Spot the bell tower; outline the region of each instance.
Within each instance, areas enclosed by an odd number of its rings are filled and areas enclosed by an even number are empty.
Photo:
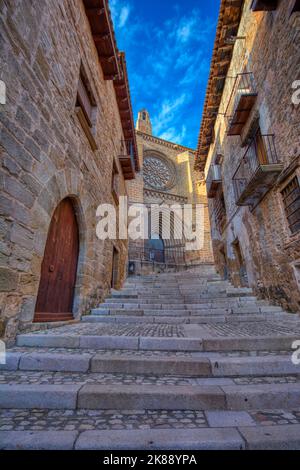
[[[152,135],[152,126],[150,118],[150,116],[147,110],[143,109],[138,114],[138,118],[137,122],[136,129],[137,130],[146,134],[151,135]]]

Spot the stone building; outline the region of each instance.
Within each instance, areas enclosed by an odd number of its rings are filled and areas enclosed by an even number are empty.
[[[96,209],[100,203],[117,204],[118,195],[126,195],[125,180],[133,178],[139,168],[135,135],[124,54],[118,52],[107,0],[49,0],[30,2],[17,1],[0,1],[0,57],[0,80],[6,84],[6,104],[0,105],[1,196],[0,201],[0,330],[5,339],[14,338],[16,331],[44,327],[78,318],[105,297],[112,285],[119,287],[126,276],[128,241],[99,241],[96,236]]]
[[[296,0],[258,0],[232,1],[222,0],[197,154],[196,168],[206,173],[214,257],[218,270],[224,277],[229,276],[235,285],[251,285],[261,297],[268,298],[293,311],[299,311],[300,301],[300,106],[297,91],[300,75],[300,2]]]
[[[182,207],[189,203],[194,211],[197,203],[203,207],[203,225],[204,233],[199,250],[187,250],[186,240],[184,234],[180,239],[180,218],[176,219],[176,213],[173,220],[168,208],[163,212],[151,215],[157,219],[151,234],[151,217],[149,217],[149,239],[130,242],[130,260],[154,261],[176,265],[184,264],[212,262],[212,256],[209,218],[204,173],[194,169],[195,157],[195,150],[153,136],[150,116],[146,109],[139,112],[136,128],[136,136],[141,170],[134,180],[127,182],[129,203],[143,203],[150,208],[152,204],[169,206],[178,205]],[[163,237],[163,216],[169,217],[171,228],[171,235],[169,239]]]

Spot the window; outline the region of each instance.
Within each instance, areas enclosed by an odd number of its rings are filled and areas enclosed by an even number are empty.
[[[119,174],[117,166],[114,160],[113,164],[112,183],[112,193],[116,203],[118,204],[119,202]]]
[[[97,146],[94,137],[94,125],[97,107],[96,106],[96,102],[86,75],[82,67],[81,67],[79,79],[78,84],[76,102],[76,112],[81,125],[86,135],[93,150],[97,150]]]
[[[255,137],[255,146],[257,154],[257,157],[260,165],[266,165],[269,163],[267,153],[266,145],[265,140],[262,135],[260,129],[258,129],[258,130]]]
[[[269,11],[276,10],[277,8],[278,0],[252,0],[252,2],[251,7],[252,11]]]
[[[298,285],[298,286],[300,290],[300,260],[299,260],[297,261],[293,264],[293,267],[296,281]]]
[[[112,273],[111,286],[113,289],[117,289],[119,286],[118,287],[119,273],[119,252],[114,246],[113,250],[112,259]]]
[[[218,230],[220,234],[222,234],[224,230],[226,223],[226,208],[224,196],[223,191],[219,196],[214,199],[214,211],[216,227]]]
[[[299,12],[300,10],[300,0],[295,0],[294,5],[292,8],[291,13],[292,14],[296,12]]]
[[[281,192],[283,200],[286,215],[291,233],[294,234],[300,231],[300,188],[299,181],[296,175]]]

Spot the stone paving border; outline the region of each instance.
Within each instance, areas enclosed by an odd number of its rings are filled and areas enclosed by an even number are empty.
[[[283,425],[281,426],[257,427],[242,427],[182,429],[139,430],[87,431],[80,433],[72,431],[47,431],[0,431],[0,450],[69,450],[73,449],[80,450],[166,450],[242,450],[246,449],[253,450],[300,450],[300,425]]]

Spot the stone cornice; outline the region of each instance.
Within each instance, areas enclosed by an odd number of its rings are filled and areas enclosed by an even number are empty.
[[[188,198],[186,197],[175,194],[169,193],[164,192],[153,189],[148,188],[144,188],[144,194],[153,197],[159,197],[163,199],[164,200],[170,200],[185,203],[187,202]]]
[[[137,136],[141,136],[144,140],[160,144],[173,149],[175,150],[179,150],[188,151],[195,155],[196,151],[190,148],[177,144],[165,140],[148,134],[146,134],[140,131],[136,131]]]

